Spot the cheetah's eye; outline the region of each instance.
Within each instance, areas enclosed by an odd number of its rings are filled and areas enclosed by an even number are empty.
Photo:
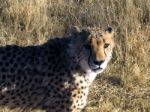
[[[111,44],[105,43],[104,46],[104,48],[108,48],[110,45]]]

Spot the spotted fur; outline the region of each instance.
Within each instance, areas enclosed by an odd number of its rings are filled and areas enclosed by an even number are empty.
[[[95,78],[97,74],[101,73],[106,67],[108,63],[111,58],[113,47],[114,49],[113,32],[110,27],[106,31],[102,31],[98,28],[84,28],[81,30],[77,27],[73,27],[70,32],[69,37],[51,39],[47,42],[42,45],[36,46],[32,46],[22,47],[14,45],[1,46],[0,49],[0,106],[2,107],[6,106],[11,108],[20,107],[25,110],[40,109],[44,110],[48,112],[80,112],[86,105],[89,88],[91,84]]]

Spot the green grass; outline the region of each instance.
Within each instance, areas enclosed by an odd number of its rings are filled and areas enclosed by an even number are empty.
[[[150,112],[150,0],[86,0],[30,0],[0,0],[0,45],[13,44],[17,44],[22,46],[40,44],[44,42],[48,39],[58,36],[66,35],[69,29],[72,25],[76,25],[80,27],[91,26],[96,26],[104,28],[108,26],[112,26],[115,30],[115,37],[116,45],[113,58],[106,71],[96,78],[90,89],[89,100],[86,108],[86,112]],[[10,110],[6,108],[1,108],[0,112],[10,112]],[[41,112],[39,109],[37,112]],[[18,110],[14,110],[15,112]]]

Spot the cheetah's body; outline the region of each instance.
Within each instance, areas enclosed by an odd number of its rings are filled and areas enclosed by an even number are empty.
[[[20,107],[24,109],[30,109],[38,108],[43,109],[49,112],[79,112],[85,107],[87,98],[88,92],[89,87],[92,82],[97,74],[97,73],[89,69],[87,64],[85,60],[83,60],[84,56],[82,53],[82,49],[76,49],[75,45],[83,47],[83,41],[77,41],[78,43],[72,45],[72,42],[76,41],[76,36],[83,37],[82,32],[74,34],[67,38],[58,38],[49,40],[48,42],[42,45],[36,46],[29,46],[25,47],[13,46],[15,45],[10,46],[0,47],[0,106],[16,107]],[[106,60],[105,68],[107,64],[110,59],[110,56],[107,62]],[[83,66],[86,68],[82,69],[82,67]],[[104,71],[102,69],[100,72]],[[78,39],[81,40],[83,39]]]

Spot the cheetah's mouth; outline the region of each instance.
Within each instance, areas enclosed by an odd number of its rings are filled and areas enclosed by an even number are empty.
[[[112,57],[112,52],[109,53],[111,54],[108,54],[105,60],[99,65],[98,64],[94,64],[94,62],[92,56],[92,52],[90,49],[89,54],[87,58],[88,65],[89,67],[93,72],[100,73],[104,71],[106,69],[107,65]]]
[[[101,65],[96,65],[91,62],[90,64],[89,62],[89,65],[91,69],[91,70],[95,72],[103,69],[102,65],[101,67],[102,63]]]
[[[104,69],[101,67],[102,63],[101,65],[97,65],[93,63],[93,58],[92,60],[91,52],[88,58],[88,64],[92,71],[96,72],[96,71]]]

